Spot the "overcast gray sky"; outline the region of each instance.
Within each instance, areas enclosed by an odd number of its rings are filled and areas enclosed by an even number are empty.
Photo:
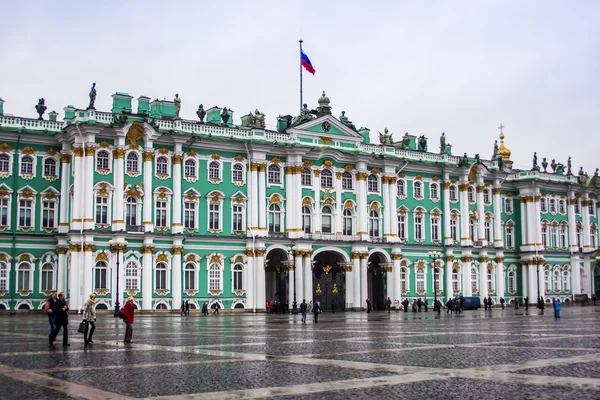
[[[182,118],[194,119],[198,104],[234,108],[237,124],[240,116],[256,108],[267,114],[267,123],[274,126],[277,115],[299,113],[299,38],[304,39],[304,49],[316,70],[316,75],[304,74],[304,100],[313,108],[323,89],[330,98],[335,117],[343,110],[356,125],[371,128],[373,141],[378,142],[377,133],[388,127],[398,141],[404,132],[429,137],[431,149],[438,149],[440,132],[445,132],[454,153],[490,157],[500,122],[505,125],[506,142],[517,167],[530,168],[533,153],[563,162],[571,154],[576,172],[581,165],[591,174],[599,164],[598,122],[594,117],[600,108],[600,24],[600,1],[567,1],[307,1],[200,2],[185,1],[19,2],[3,2],[0,20],[0,95],[5,101],[5,113],[34,117],[37,98],[45,97],[49,110],[61,112],[66,104],[86,108],[91,82],[97,82],[97,109],[110,110],[112,94],[118,91],[170,100],[178,92],[182,100]]]

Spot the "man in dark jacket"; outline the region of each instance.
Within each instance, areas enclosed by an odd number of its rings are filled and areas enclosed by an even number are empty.
[[[301,319],[303,324],[306,324],[306,315],[307,309],[308,307],[306,302],[304,298],[301,304],[300,303]]]
[[[66,302],[65,296],[63,292],[58,294],[58,299],[54,302],[52,310],[54,315],[56,319],[56,327],[49,339],[49,343],[52,347],[55,343],[56,338],[62,327],[63,329],[63,346],[66,347],[71,346],[68,342],[68,317],[67,313],[69,309]]]
[[[392,303],[390,297],[388,297],[386,301],[386,307],[388,311],[389,314],[391,310],[391,305]]]
[[[317,323],[318,323],[318,316],[321,311],[320,302],[318,301],[314,304],[313,308],[314,318],[314,322]]]

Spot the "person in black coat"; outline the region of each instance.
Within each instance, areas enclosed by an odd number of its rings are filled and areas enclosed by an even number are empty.
[[[58,298],[53,305],[53,313],[56,319],[56,328],[49,339],[50,346],[54,346],[56,338],[62,327],[63,330],[63,346],[66,347],[71,345],[68,342],[68,316],[67,314],[69,309],[63,292],[58,294]]]
[[[318,301],[314,304],[313,308],[314,320],[315,323],[318,323],[318,315],[321,311],[320,302]]]

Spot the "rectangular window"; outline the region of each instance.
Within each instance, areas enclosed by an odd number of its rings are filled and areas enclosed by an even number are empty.
[[[185,282],[184,286],[184,290],[188,291],[191,290],[196,290],[195,285],[195,271],[193,268],[187,267],[186,268],[184,275],[184,282]]]
[[[104,225],[108,225],[108,197],[98,196],[96,198],[96,224]]]
[[[42,220],[42,228],[47,229],[51,229],[55,227],[55,212],[56,202],[52,201],[43,201]]]
[[[8,225],[9,205],[9,201],[7,198],[4,198],[0,199],[0,226],[7,227]]]
[[[322,214],[322,233],[331,233],[332,231],[332,218],[331,214]]]
[[[491,222],[490,220],[486,220],[484,223],[484,227],[485,237],[486,242],[490,243],[492,240],[492,235]]]
[[[567,229],[565,226],[561,226],[560,231],[560,247],[562,248],[566,248],[567,246]]]
[[[46,269],[42,268],[41,275],[41,291],[45,292],[49,291],[54,290],[54,273],[53,269],[50,268]]]
[[[166,274],[166,270],[164,269],[157,269],[155,272],[155,289],[158,290],[167,290]]]
[[[400,239],[405,239],[407,238],[406,225],[406,216],[404,215],[399,215],[398,218],[398,235]]]
[[[189,201],[184,203],[184,225],[185,229],[195,229],[196,227],[196,204],[193,202]]]
[[[514,247],[513,228],[511,227],[507,227],[506,230],[506,247],[508,248],[512,248]]]
[[[125,224],[128,226],[137,226],[137,204],[132,202],[128,202],[126,205],[126,220]]]
[[[422,230],[423,218],[420,216],[416,216],[415,219],[415,240],[420,241],[418,240],[423,240],[423,228]]]
[[[32,204],[33,204],[32,200],[19,200],[19,227],[32,227]]]
[[[18,271],[17,278],[17,290],[22,291],[29,291],[31,290],[30,285],[30,271],[27,269],[21,269]]]
[[[488,269],[486,273],[487,283],[488,292],[494,290],[493,285],[493,271]]]
[[[512,213],[513,209],[512,204],[512,199],[508,198],[506,198],[505,201],[505,212],[508,213]]]
[[[439,241],[439,219],[437,218],[432,218],[431,223],[431,228],[432,240],[435,241]]]
[[[156,215],[155,222],[156,227],[161,228],[166,228],[167,226],[167,201],[163,200],[157,200],[156,202],[155,211]]]
[[[457,219],[452,218],[450,221],[450,234],[453,241],[455,242],[459,241],[458,240]]]
[[[408,288],[407,287],[407,274],[406,269],[402,268],[401,271],[400,280],[401,278],[401,291],[403,292],[407,292]]]
[[[209,207],[209,230],[219,230],[220,228],[219,218],[220,210],[220,204],[216,203],[211,203]]]
[[[95,274],[94,289],[107,289],[107,269],[103,267],[96,267],[95,270]]]
[[[424,269],[417,269],[416,274],[416,288],[417,292],[424,292],[425,290],[425,274],[423,270]]]
[[[232,215],[233,231],[238,232],[244,231],[243,230],[243,207],[240,205],[235,205],[233,206]]]

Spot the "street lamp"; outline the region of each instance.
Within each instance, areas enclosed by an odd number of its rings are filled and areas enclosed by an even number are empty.
[[[534,261],[536,265],[537,281],[537,300],[539,303],[540,299],[540,284],[539,269],[539,265],[543,263],[544,259],[543,255],[540,255],[536,254],[532,256],[532,260]]]
[[[112,239],[108,242],[110,247],[111,251],[117,255],[116,262],[117,267],[116,278],[116,297],[115,306],[114,317],[117,317],[120,308],[119,297],[119,286],[120,264],[120,260],[119,253],[124,252],[128,244],[127,240],[112,240]]]
[[[432,269],[434,280],[434,310],[438,307],[437,300],[437,281],[435,269],[436,265],[436,262],[441,259],[443,256],[442,252],[436,251],[432,251],[428,253],[429,258],[432,260]],[[439,311],[439,307],[438,309],[438,313]]]
[[[296,275],[297,271],[295,270],[296,260],[296,254],[297,248],[298,247],[295,246],[291,247],[287,247],[288,253],[292,254],[293,260],[293,267],[290,269],[294,270],[294,283],[293,281],[294,288],[293,305],[292,310],[292,314],[298,314],[297,304],[296,297]]]

